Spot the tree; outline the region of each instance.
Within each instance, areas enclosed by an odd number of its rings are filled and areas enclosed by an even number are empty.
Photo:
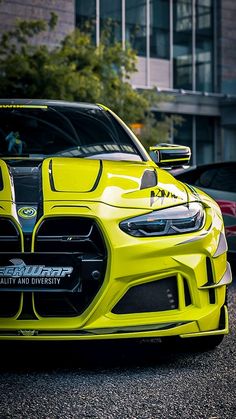
[[[137,70],[136,65],[137,55],[128,45],[124,51],[120,43],[111,44],[107,41],[108,37],[105,31],[99,47],[94,45],[89,33],[77,29],[62,40],[56,47],[51,48],[34,40],[40,33],[48,29],[53,31],[57,22],[57,16],[53,13],[48,23],[42,20],[28,21],[17,21],[14,29],[3,34],[0,41],[0,87],[1,97],[20,98],[36,98],[57,99],[103,103],[114,111],[128,124],[139,122],[144,126],[141,140],[145,146],[158,142],[160,129],[163,135],[161,139],[166,141],[173,118],[164,118],[162,124],[156,121],[151,110],[152,105],[157,106],[163,96],[157,95],[156,90],[148,92],[139,92],[133,89],[130,82],[130,75]]]

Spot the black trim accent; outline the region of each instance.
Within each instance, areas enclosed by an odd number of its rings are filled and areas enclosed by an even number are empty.
[[[192,301],[189,289],[188,283],[186,279],[187,278],[183,278],[184,291],[185,299],[185,305],[188,306],[192,304]]]
[[[33,307],[33,294],[31,293],[23,293],[23,306],[20,314],[17,320],[38,320],[38,319],[34,312]]]
[[[4,185],[3,180],[2,171],[0,167],[0,190],[1,192],[4,188]]]
[[[189,150],[180,149],[182,150],[174,149],[173,150],[170,146],[170,149],[160,149],[158,150],[160,154],[160,161],[162,162],[161,160],[167,160],[171,159],[178,160],[178,158],[182,159],[185,158],[189,158],[190,160],[191,154]],[[171,164],[176,162],[174,161],[175,162],[171,162]]]
[[[205,287],[215,285],[213,274],[211,261],[209,257],[206,257],[206,261],[207,279],[207,283],[204,284]],[[213,288],[209,288],[211,289],[208,289],[209,296],[209,300],[210,304],[215,304],[216,300],[215,293],[215,289]]]
[[[207,284],[203,284],[206,286],[213,285],[215,284],[213,274],[211,261],[209,257],[206,257],[206,262],[207,278]]]
[[[28,233],[24,233],[24,252],[31,252],[32,238],[32,233],[26,234]]]
[[[140,189],[144,189],[157,186],[158,181],[157,179],[157,175],[156,171],[152,170],[145,170],[145,171],[142,176],[141,182]]]
[[[49,165],[49,178],[50,186],[52,191],[57,192],[56,188],[55,187],[53,176],[52,169],[52,160],[50,160]]]
[[[207,291],[209,291],[209,298],[210,304],[215,304],[216,301],[215,296],[215,289],[213,288],[211,288]]]
[[[42,164],[37,161],[29,161],[25,162],[20,160],[18,161],[13,160],[7,164],[10,177],[11,177],[13,186],[15,193],[15,203],[19,221],[21,225],[21,229],[24,235],[25,248],[27,251],[31,249],[31,245],[28,244],[31,239],[32,234],[35,224],[43,214],[42,180]],[[36,212],[34,217],[25,217],[18,211],[23,207],[32,207]]]
[[[226,322],[225,309],[225,305],[227,308],[227,304],[223,305],[221,308],[220,317],[219,324],[219,328],[220,330],[224,330],[226,326]]]
[[[39,167],[40,168],[38,180],[39,182],[39,195],[38,208],[37,212],[36,221],[38,221],[43,215],[43,201],[44,203],[43,194],[42,177],[42,164],[40,164]]]
[[[93,186],[90,191],[87,192],[94,192],[92,191],[96,190],[97,187],[101,178],[103,169],[103,164],[102,160],[98,161],[100,162],[100,165],[98,174],[95,182]]]

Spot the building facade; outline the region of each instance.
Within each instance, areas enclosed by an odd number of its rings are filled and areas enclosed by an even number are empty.
[[[234,116],[236,108],[236,29],[235,25],[236,13],[236,0],[63,0],[27,0],[23,1],[3,0],[0,4],[0,22],[2,31],[10,28],[16,17],[25,18],[41,18],[48,19],[52,10],[58,15],[57,34],[53,36],[49,33],[45,35],[43,41],[52,44],[56,43],[75,27],[83,27],[84,23],[89,23],[89,29],[95,43],[99,44],[102,30],[108,23],[111,29],[110,42],[120,41],[125,49],[127,42],[138,52],[138,72],[134,74],[131,80],[133,87],[139,89],[149,89],[155,87],[158,92],[166,92],[174,97],[173,101],[162,103],[155,112],[170,114],[180,114],[183,118],[183,123],[177,130],[173,129],[171,141],[191,146],[193,153],[193,163],[204,163],[223,160],[236,160],[236,124]]]

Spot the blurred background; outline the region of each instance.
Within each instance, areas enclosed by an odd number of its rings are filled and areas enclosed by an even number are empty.
[[[99,101],[112,108],[128,123],[146,146],[163,140],[190,146],[192,150],[192,165],[227,160],[236,160],[236,47],[236,4],[235,0],[68,0],[0,0],[0,33],[2,37],[0,48],[0,85],[1,97],[39,97],[74,100]],[[77,29],[80,41],[71,38],[65,42],[66,37],[71,35]],[[20,24],[22,22],[39,22],[34,27]],[[110,79],[110,86],[104,86]]]

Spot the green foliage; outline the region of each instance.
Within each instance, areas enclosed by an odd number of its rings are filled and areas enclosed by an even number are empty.
[[[165,117],[161,122],[156,121],[151,110],[152,105],[156,107],[164,97],[158,95],[155,88],[148,92],[139,92],[133,89],[129,81],[131,74],[137,71],[136,64],[137,57],[134,51],[127,45],[125,51],[120,43],[111,43],[107,42],[109,35],[104,32],[99,46],[95,46],[90,36],[87,32],[77,29],[62,40],[57,47],[51,48],[40,42],[40,34],[47,30],[52,31],[57,23],[57,15],[53,12],[48,23],[42,20],[28,21],[17,21],[14,29],[3,34],[0,41],[0,87],[1,97],[12,98],[35,98],[58,99],[101,103],[106,105],[119,115],[128,124],[138,122],[142,123],[144,127],[141,140],[146,147],[159,141],[167,140],[173,117]]]

